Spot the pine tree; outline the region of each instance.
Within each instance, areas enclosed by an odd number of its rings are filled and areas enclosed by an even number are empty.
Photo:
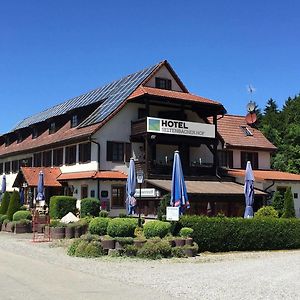
[[[293,197],[291,189],[291,187],[288,187],[284,195],[284,211],[282,217],[285,218],[293,218],[295,217],[295,213]]]
[[[5,215],[6,215],[10,201],[10,194],[7,192],[6,191],[3,195],[1,203],[0,212],[0,214]]]
[[[13,191],[13,192],[10,199],[9,205],[7,211],[7,215],[9,220],[12,220],[13,216],[14,213],[20,209],[20,197],[19,192],[15,191]]]

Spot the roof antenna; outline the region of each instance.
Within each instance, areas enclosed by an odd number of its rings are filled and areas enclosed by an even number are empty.
[[[256,104],[254,101],[252,101],[253,94],[256,90],[250,83],[247,87],[247,89],[250,95],[250,100],[246,107],[247,109],[248,114],[246,116],[246,118],[245,118],[248,125],[253,126],[257,120],[257,117],[255,112]]]

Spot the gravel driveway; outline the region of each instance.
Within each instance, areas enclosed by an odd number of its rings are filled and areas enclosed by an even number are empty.
[[[14,235],[0,232],[0,250],[7,251],[29,258],[33,258],[41,262],[45,262],[58,267],[63,267],[68,270],[100,278],[110,279],[112,281],[133,285],[161,293],[161,299],[175,298],[186,299],[300,299],[300,250],[286,251],[246,252],[235,252],[219,254],[204,253],[195,258],[183,259],[165,259],[157,261],[150,261],[126,258],[116,258],[106,257],[94,259],[75,258],[67,256],[64,248],[49,247],[49,243],[32,243],[29,235]]]

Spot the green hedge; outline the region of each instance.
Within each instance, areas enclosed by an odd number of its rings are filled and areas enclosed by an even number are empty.
[[[9,192],[5,192],[2,197],[0,209],[0,214],[5,215],[7,214],[7,212],[10,200],[10,194]]]
[[[28,219],[26,220],[30,220],[32,219],[32,215],[30,211],[18,210],[20,211],[15,212],[13,216],[13,221],[25,220]]]
[[[18,211],[19,210],[21,205],[20,204],[20,196],[19,192],[15,191],[13,191],[12,195],[11,195],[7,211],[7,215],[9,220],[12,220],[13,218],[14,213]]]
[[[95,217],[99,216],[100,208],[100,200],[99,200],[95,198],[85,198],[81,200],[81,208],[80,213],[81,211],[81,217],[89,216],[93,216]]]
[[[50,209],[49,214],[50,212],[50,217],[56,219],[60,219],[65,216],[68,212],[76,213],[76,198],[69,196],[52,196],[50,199]]]
[[[156,221],[150,221],[145,224],[143,228],[144,234],[146,238],[157,237],[164,238],[169,232],[170,234],[171,224],[172,223],[155,220]]]
[[[107,229],[107,234],[113,237],[134,237],[134,233],[135,229],[138,225],[138,221],[137,219],[129,218],[113,218],[109,223]]]
[[[89,232],[92,234],[102,235],[106,235],[107,234],[107,230],[108,224],[110,220],[109,218],[98,217],[92,219],[89,224]]]
[[[179,222],[182,227],[189,227],[194,229],[193,236],[194,240],[199,246],[199,252],[208,251],[214,252],[235,251],[269,250],[282,249],[293,249],[300,248],[300,219],[294,219],[259,218],[248,219],[238,218],[214,218],[195,216],[183,216]]]

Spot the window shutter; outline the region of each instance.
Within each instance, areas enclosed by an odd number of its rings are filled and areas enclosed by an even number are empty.
[[[111,141],[107,141],[106,153],[107,161],[112,161],[112,145],[113,143]]]
[[[131,143],[125,143],[125,162],[129,162],[131,157]]]
[[[258,169],[258,153],[256,152],[257,153],[253,153],[253,169]]]
[[[241,168],[244,169],[245,169],[246,165],[246,152],[241,152]]]

